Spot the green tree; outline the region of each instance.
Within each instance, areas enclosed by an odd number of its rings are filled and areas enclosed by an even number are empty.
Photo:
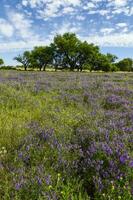
[[[0,66],[4,64],[3,58],[2,60],[0,57]]]
[[[54,51],[54,58],[53,62],[57,69],[59,66],[63,68],[70,68],[68,69],[73,70],[75,69],[78,55],[77,49],[80,44],[80,40],[78,39],[74,33],[66,33],[63,35],[56,35],[54,39],[54,43],[50,45],[53,47]]]
[[[117,67],[118,67],[120,71],[133,71],[133,59],[129,58],[126,58],[122,60],[117,63]]]
[[[47,65],[50,64],[51,64],[53,57],[53,52],[51,47],[49,46],[42,46],[38,47],[35,47],[31,53],[31,60],[32,66],[38,67],[40,70],[41,72],[42,68],[44,72],[45,70]]]
[[[111,64],[106,55],[99,53],[100,54],[96,54],[94,58],[95,65],[94,70],[101,70],[107,72],[111,71]]]
[[[22,55],[19,55],[13,59],[15,60],[23,65],[25,70],[25,72],[30,65],[31,63],[31,53],[29,51],[25,51]]]
[[[111,67],[111,71],[114,72],[119,71],[119,68],[118,68],[116,63],[112,63]]]
[[[118,58],[117,56],[109,53],[106,54],[108,55],[106,55],[108,60],[109,60],[110,63],[114,63]]]
[[[93,64],[93,60],[94,56],[98,51],[99,53],[99,49],[98,47],[93,45],[94,44],[88,44],[86,41],[82,42],[78,39],[74,33],[66,33],[63,35],[56,35],[55,39],[54,37],[54,41],[51,45],[51,46],[53,49],[54,54],[53,59],[53,63],[56,69],[59,67],[69,69],[72,71],[75,69],[82,71],[83,68],[87,66],[88,63]]]
[[[57,69],[63,69],[67,68],[66,64],[65,63],[65,58],[61,51],[60,52],[60,48],[59,50],[57,46],[55,43],[51,43],[50,46],[52,50],[53,54],[52,64],[51,62],[52,66],[55,68],[55,72]]]
[[[83,43],[82,41],[78,48],[78,55],[77,64],[76,62],[78,70],[82,71],[84,69],[88,66],[88,70],[89,69],[93,68],[91,67],[94,66],[94,57],[97,56],[95,55],[99,53],[99,47],[94,45],[95,44],[88,44],[85,40]]]
[[[118,71],[118,69],[116,65],[116,63],[115,63],[118,58],[117,56],[113,54],[108,53],[106,54],[108,61],[109,61],[111,65],[111,69],[109,69],[113,72],[114,71]]]

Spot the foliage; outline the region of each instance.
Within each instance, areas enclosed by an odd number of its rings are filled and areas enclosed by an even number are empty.
[[[54,43],[50,45],[53,47],[54,51],[54,62],[57,67],[60,66],[65,68],[69,68],[73,71],[76,66],[77,61],[78,63],[78,48],[80,44],[80,42],[77,38],[75,34],[71,33],[65,33],[63,36],[59,35],[55,36],[54,41]]]
[[[0,70],[16,70],[16,68],[12,66],[2,66],[1,65]]]
[[[97,60],[97,66],[95,70],[101,70],[107,72],[111,71],[111,63],[109,61],[107,56],[102,54],[99,54]]]
[[[111,66],[111,70],[112,72],[116,72],[120,70],[119,69],[116,64],[117,63],[113,63]]]
[[[110,63],[114,63],[118,58],[117,56],[109,53],[107,53],[107,59],[108,59]]]
[[[4,63],[3,59],[0,58],[0,65],[3,65]]]
[[[41,72],[42,67],[44,72],[45,70],[47,65],[50,64],[51,64],[52,60],[52,54],[53,56],[52,48],[48,46],[41,47],[41,46],[39,47],[35,47],[31,53],[31,58],[32,56],[31,60],[31,64],[33,68],[34,66],[39,68]]]
[[[117,63],[117,67],[118,67],[120,71],[133,71],[133,60],[130,58],[126,58],[122,60]]]
[[[54,50],[54,63],[57,67],[60,66],[65,68],[69,68],[72,72],[75,69],[82,71],[84,65],[88,63],[92,63],[92,59],[95,53],[99,51],[99,49],[98,47],[93,45],[94,44],[89,44],[85,41],[86,42],[81,42],[76,36],[75,34],[71,33],[66,33],[63,35],[57,35],[54,39],[54,43],[51,44]]]
[[[27,67],[38,68],[41,72],[42,68],[45,72],[46,67],[48,66],[52,68],[53,66],[56,70],[61,69],[61,70],[65,69],[73,71],[75,70],[80,71],[87,69],[91,71],[93,70],[97,71],[98,70],[107,72],[112,71],[117,71],[118,68],[120,68],[119,63],[117,64],[117,68],[115,64],[114,64],[117,58],[115,55],[108,53],[105,55],[101,53],[99,47],[93,44],[89,44],[88,42],[84,41],[83,42],[77,38],[76,34],[72,33],[65,33],[62,35],[56,35],[54,38],[53,42],[48,46],[44,46],[36,47],[31,51],[27,51],[22,54],[24,55],[20,55],[15,58],[18,62],[22,63],[26,71]],[[124,69],[128,71],[129,71],[129,63],[127,63],[127,68]]]
[[[25,70],[25,72],[31,63],[31,55],[29,51],[26,51],[22,54],[24,55],[19,55],[13,59],[21,63],[24,67]]]
[[[133,60],[130,58],[126,58],[116,63],[116,60],[119,58],[115,55],[110,53],[105,54],[107,55],[101,53],[99,47],[90,42],[90,44],[86,41],[82,41],[77,37],[75,33],[71,33],[67,32],[62,35],[57,34],[54,38],[52,43],[48,46],[42,46],[34,47],[34,49],[30,51],[26,51],[21,55],[19,55],[14,58],[17,62],[21,63],[26,71],[28,67],[31,70],[38,68],[41,72],[41,70],[45,71],[47,66],[49,69],[54,67],[55,71],[60,70],[80,71],[84,70],[97,71],[111,72],[110,71],[114,72],[119,71],[133,71]],[[2,59],[0,59],[0,60],[0,65],[4,64]]]

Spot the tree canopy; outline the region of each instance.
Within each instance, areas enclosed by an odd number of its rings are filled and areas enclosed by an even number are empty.
[[[118,67],[120,71],[133,71],[133,59],[129,58],[126,58],[122,60],[117,63],[117,67]]]
[[[108,72],[109,71],[117,71],[118,69],[124,71],[132,71],[132,59],[128,58],[123,59],[123,60],[116,63],[117,57],[118,56],[108,53],[105,55],[100,52],[100,48],[92,43],[90,44],[86,41],[81,41],[81,40],[77,38],[76,34],[67,32],[69,33],[64,33],[63,35],[57,34],[54,38],[52,43],[48,46],[40,46],[36,47],[31,51],[26,51],[21,55],[16,56],[14,59],[21,63],[26,71],[28,67],[37,68],[41,71],[43,68],[44,72],[47,66],[57,69],[67,69],[72,71],[77,70],[77,71],[81,71],[84,69],[89,69],[90,71],[95,70],[99,70]]]
[[[31,51],[31,62],[32,66],[38,67],[40,70],[41,71],[42,67],[45,72],[45,70],[47,65],[50,64],[51,64],[53,56],[53,52],[51,47],[49,46],[39,46],[41,47],[36,47],[32,50],[34,51]]]
[[[25,70],[28,70],[26,69],[30,66],[31,62],[31,53],[32,52],[26,51],[21,55],[19,55],[13,59],[17,61],[23,65]]]
[[[4,64],[3,58],[2,60],[0,57],[0,66]]]

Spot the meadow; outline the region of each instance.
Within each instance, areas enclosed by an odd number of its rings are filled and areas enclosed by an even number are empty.
[[[0,73],[0,199],[3,200],[102,200],[133,200],[133,73],[103,73],[55,72],[7,71],[1,70]]]

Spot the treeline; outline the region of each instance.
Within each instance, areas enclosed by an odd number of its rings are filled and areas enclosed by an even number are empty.
[[[41,70],[45,71],[47,67],[49,68],[53,68],[56,70],[60,69],[61,70],[66,69],[73,71],[75,70],[80,71],[84,70],[97,71],[101,70],[106,72],[111,71],[133,71],[133,60],[130,58],[126,58],[118,62],[115,61],[118,59],[117,56],[107,53],[106,55],[101,53],[99,47],[93,44],[88,44],[85,40],[84,42],[80,41],[74,33],[66,33],[62,35],[56,35],[54,38],[53,42],[48,46],[44,46],[34,47],[34,49],[30,51],[25,51],[22,55],[18,55],[17,57],[13,58],[20,63],[21,63],[25,70],[29,68],[38,68],[41,72]]]

